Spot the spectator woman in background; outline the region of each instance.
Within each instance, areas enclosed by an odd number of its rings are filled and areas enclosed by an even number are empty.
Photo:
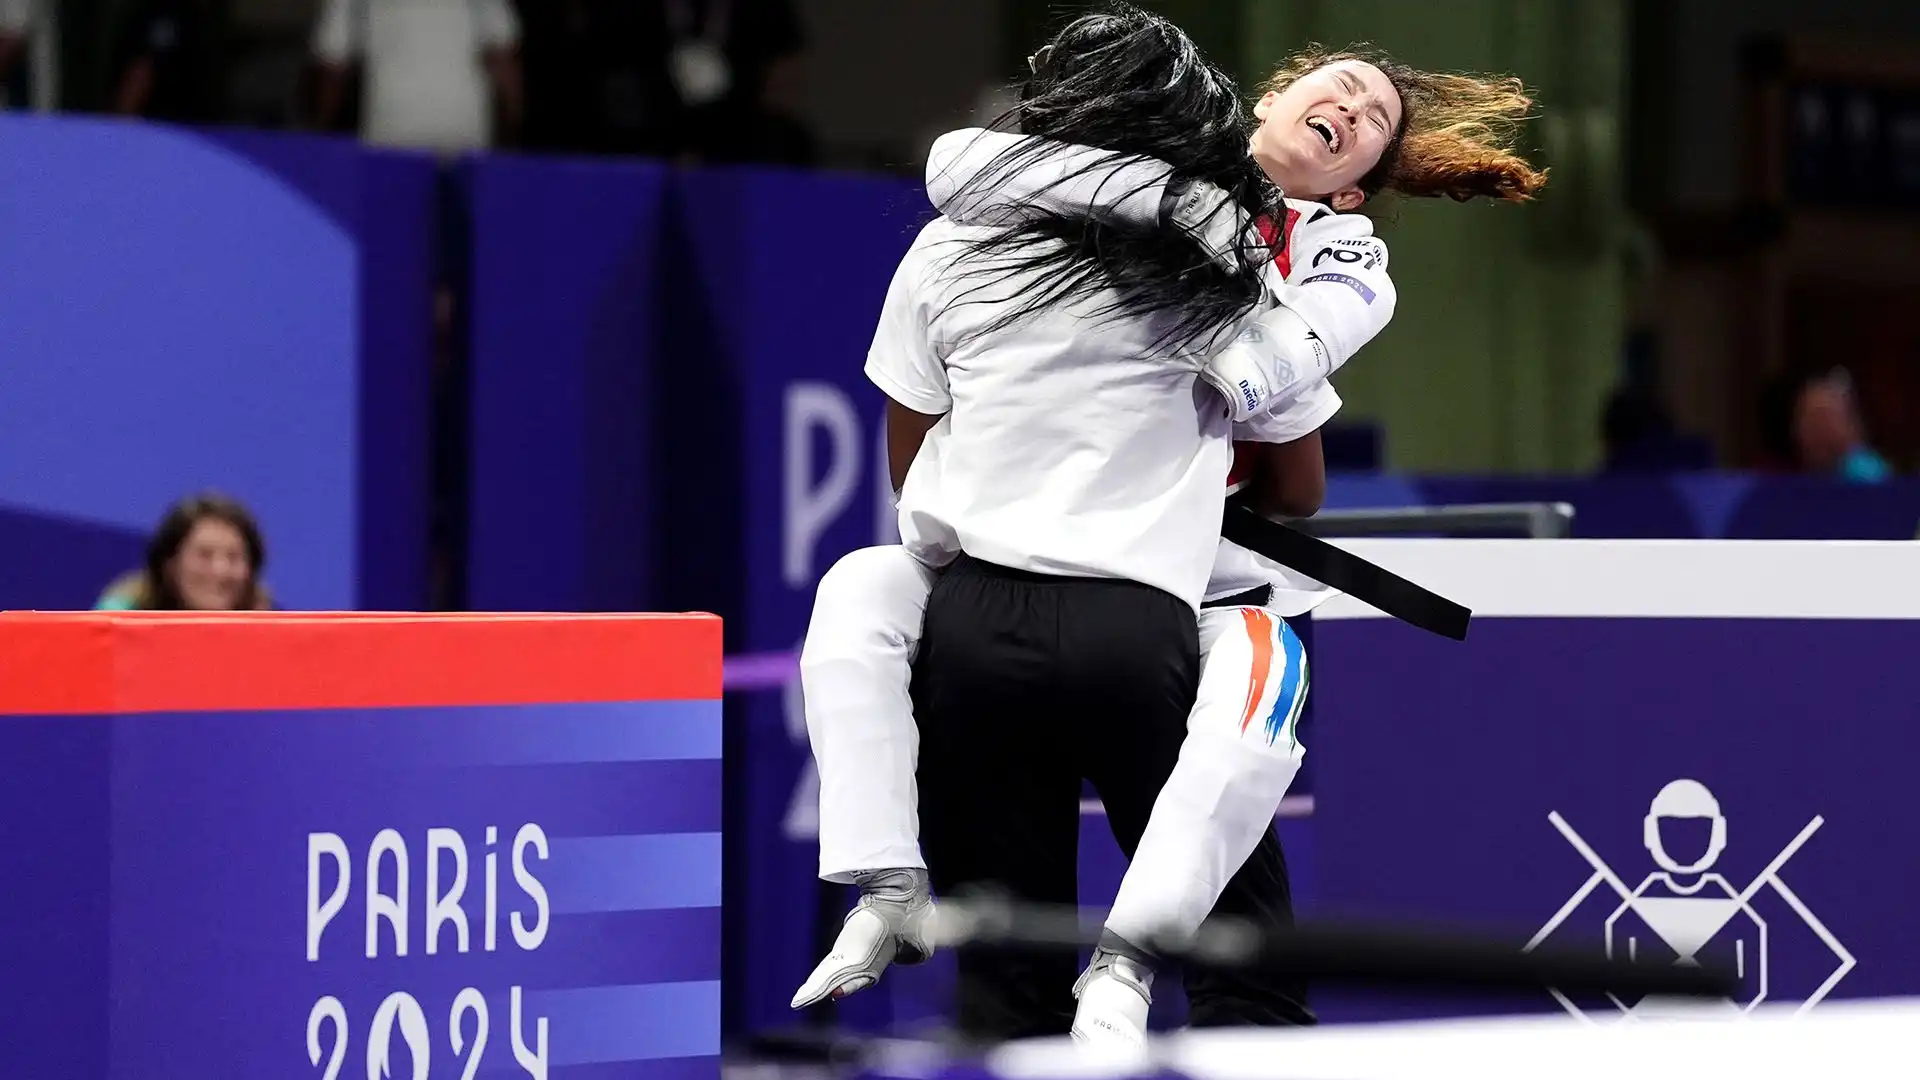
[[[1778,379],[1763,393],[1761,423],[1764,443],[1775,467],[1812,475],[1829,475],[1853,484],[1879,484],[1894,476],[1889,463],[1869,444],[1851,377],[1843,368],[1830,371],[1792,373]]]
[[[262,532],[250,512],[235,500],[208,492],[185,499],[170,508],[148,543],[144,568],[117,579],[96,602],[96,610],[163,610],[242,611],[268,610],[273,606],[260,574],[266,560]]]

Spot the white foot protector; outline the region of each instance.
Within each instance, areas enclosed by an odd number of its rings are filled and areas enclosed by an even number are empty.
[[[1075,985],[1074,992],[1078,1002],[1071,1033],[1073,1039],[1087,1049],[1097,1051],[1102,1055],[1131,1056],[1145,1052],[1148,1015],[1151,1002],[1150,988],[1152,975],[1146,967],[1130,959],[1100,950]]]

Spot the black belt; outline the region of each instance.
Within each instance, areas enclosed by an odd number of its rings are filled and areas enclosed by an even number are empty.
[[[1273,589],[1272,585],[1263,585],[1228,596],[1203,602],[1202,609],[1246,607],[1265,607],[1271,600]]]
[[[1228,505],[1222,527],[1223,538],[1364,602],[1411,625],[1454,640],[1466,640],[1471,611],[1349,552],[1259,515],[1239,504]]]

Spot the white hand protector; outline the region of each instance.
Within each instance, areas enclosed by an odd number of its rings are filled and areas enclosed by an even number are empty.
[[[934,951],[929,931],[934,912],[925,870],[901,869],[871,872],[875,879],[860,881],[863,895],[845,920],[835,944],[792,998],[791,1008],[800,1009],[832,998],[836,1000],[874,985],[894,961],[910,964],[924,962]]]
[[[1239,271],[1243,265],[1242,259],[1253,254],[1263,261],[1267,256],[1259,253],[1268,245],[1253,219],[1222,190],[1213,184],[1196,181],[1173,193],[1166,208],[1166,218],[1200,241],[1215,260],[1230,270]]]
[[[1200,375],[1224,397],[1235,423],[1260,415],[1310,382],[1330,376],[1340,365],[1325,344],[1298,313],[1281,306],[1247,323],[1235,341],[1212,357]]]
[[[1386,244],[1373,235],[1371,223],[1359,215],[1338,215],[1316,204],[1289,202],[1290,216],[1300,219],[1285,239],[1287,271],[1283,280],[1277,268],[1268,280],[1270,301],[1277,306],[1246,325],[1237,339],[1212,358],[1202,375],[1227,399],[1236,422],[1243,422],[1276,405],[1314,380],[1327,378],[1384,329],[1394,315],[1398,295],[1389,274]]]

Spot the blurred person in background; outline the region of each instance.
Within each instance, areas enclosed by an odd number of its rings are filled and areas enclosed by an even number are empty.
[[[26,88],[26,77],[28,66],[28,34],[31,27],[33,12],[32,0],[0,0],[0,109],[25,106],[29,100]]]
[[[222,0],[136,0],[122,25],[113,54],[114,85],[113,110],[121,115],[185,124],[217,123],[226,120],[227,14]]]
[[[794,0],[519,0],[525,27],[529,145],[555,151],[630,154],[709,162],[808,164],[815,158],[812,135],[798,117],[799,65],[805,39]]]
[[[357,63],[363,78],[362,136],[372,144],[454,153],[516,143],[525,111],[519,56],[520,26],[509,0],[323,0],[312,48],[322,69],[316,94],[316,119],[322,130],[336,127],[344,110]]]
[[[664,0],[667,66],[684,109],[682,151],[704,162],[810,165],[816,156],[812,136],[795,111],[802,92],[800,71],[804,37],[794,0]]]
[[[303,126],[312,119],[311,96],[316,88],[318,73],[311,57],[311,42],[319,0],[247,0],[231,6],[229,32],[228,116],[231,123],[262,129],[288,129]]]
[[[252,514],[239,502],[218,494],[206,493],[186,498],[169,509],[149,541],[143,568],[114,581],[95,604],[96,610],[161,610],[240,611],[269,610],[272,606],[269,593],[260,576],[267,558],[263,536]]]
[[[1810,474],[1834,476],[1851,483],[1876,484],[1892,478],[1890,464],[1868,444],[1850,376],[1842,369],[1789,376],[1775,382],[1764,395],[1762,405],[1763,438],[1776,466]]]

